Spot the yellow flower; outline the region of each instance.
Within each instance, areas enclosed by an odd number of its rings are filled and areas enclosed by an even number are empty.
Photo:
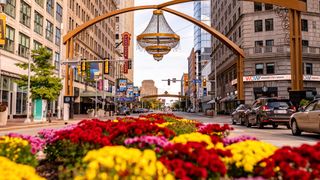
[[[202,134],[197,132],[193,132],[195,133],[185,134],[183,134],[175,137],[170,141],[173,143],[179,143],[186,144],[188,142],[205,142],[207,145],[207,149],[215,148],[218,149],[224,149],[224,147],[222,143],[213,144],[209,135]]]
[[[261,160],[272,155],[277,148],[274,146],[270,144],[263,142],[259,141],[247,140],[248,141],[244,141],[233,144],[226,147],[226,149],[229,149],[233,155],[232,157],[224,158],[224,162],[229,165],[235,164],[237,168],[243,168],[245,172],[249,172],[249,173],[253,171],[255,165]],[[263,167],[266,165],[262,163],[259,165]]]
[[[15,162],[9,160],[9,159],[0,156],[0,169],[1,179],[6,180],[16,179],[33,180],[43,180],[45,179],[37,175],[35,170],[33,167],[25,165],[15,163]]]
[[[150,179],[161,178],[163,179],[167,177],[170,178],[170,176],[166,176],[170,173],[161,162],[157,160],[155,152],[151,150],[147,150],[141,151],[139,149],[131,148],[127,148],[123,146],[106,146],[106,147],[96,150],[89,151],[83,159],[84,163],[88,163],[84,176],[77,176],[76,179],[102,179],[106,177],[109,179],[120,179],[124,178],[139,179]],[[125,171],[125,177],[122,176]]]

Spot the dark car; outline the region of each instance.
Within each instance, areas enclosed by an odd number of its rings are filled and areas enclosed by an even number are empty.
[[[231,115],[232,120],[232,124],[236,124],[238,123],[242,125],[244,125],[245,121],[245,113],[248,109],[248,106],[244,104],[240,104],[242,105],[239,105],[236,109]]]
[[[248,127],[254,126],[258,126],[258,128],[262,128],[266,125],[272,125],[274,129],[275,128],[277,128],[279,124],[280,125],[285,125],[289,128],[290,128],[289,123],[290,117],[296,110],[295,105],[294,107],[290,100],[282,98],[258,98],[253,104],[252,106],[246,113],[245,125]]]

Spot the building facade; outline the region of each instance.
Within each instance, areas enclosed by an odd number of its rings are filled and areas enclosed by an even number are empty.
[[[134,61],[134,36],[133,38],[134,32],[134,12],[131,12],[123,14],[117,16],[116,19],[116,59],[124,59],[124,49],[122,39],[122,34],[126,32],[127,32],[131,35],[130,46],[129,44],[128,55],[128,59],[130,60],[128,63],[128,71],[127,73],[123,73],[124,63],[121,63],[121,64],[117,66],[116,77],[124,78],[128,79],[128,82],[133,83],[133,77],[134,69],[133,71]],[[119,9],[127,8],[129,7],[133,7],[134,5],[134,0],[129,0],[123,1],[119,0]]]
[[[214,9],[211,20],[212,26],[225,35],[245,50],[244,73],[245,100],[246,104],[250,104],[257,98],[263,96],[275,96],[289,98],[289,92],[291,85],[291,75],[290,56],[289,33],[287,18],[288,15],[284,9],[273,5],[268,4],[229,0],[223,1],[211,0],[211,9]],[[319,69],[320,65],[320,59],[319,55],[320,51],[320,29],[319,31],[320,14],[319,1],[315,0],[308,0],[307,5],[308,9],[306,13],[302,13],[302,31],[304,82],[304,86],[307,91],[307,97],[312,98],[320,89],[320,73]],[[217,96],[220,101],[220,110],[231,111],[234,107],[232,103],[237,94],[236,89],[237,83],[236,78],[236,55],[224,45],[216,39],[213,39],[212,44],[213,49],[212,56],[213,66],[216,62],[217,68]],[[210,79],[215,80],[214,75],[214,70],[210,75]]]
[[[196,54],[193,47],[190,53],[190,54],[188,58],[188,82],[189,80],[188,89],[188,95],[191,103],[189,107],[193,109],[194,110],[196,110],[198,102],[197,93],[197,81],[196,83],[197,77],[197,67]]]
[[[204,68],[210,60],[211,48],[211,36],[209,33],[197,26],[194,26],[194,51],[196,52],[197,70],[197,78],[203,80],[206,78],[203,74],[203,70]],[[210,4],[211,2],[207,0],[208,1],[198,1],[194,2],[194,17],[198,20],[206,24],[210,25],[211,19],[211,11]],[[197,102],[200,102],[197,104],[197,108],[200,112],[201,111],[205,110],[203,106],[205,102],[203,101],[210,101],[203,92],[207,90],[203,87],[201,83],[197,83]]]
[[[46,47],[53,55],[51,60],[53,65],[56,67],[56,74],[58,75],[60,66],[61,52],[61,39],[63,19],[64,3],[62,0],[46,0],[48,1],[40,0],[31,1],[27,0],[9,0],[3,9],[7,17],[6,42],[0,51],[0,65],[1,77],[0,82],[1,86],[0,93],[0,101],[8,106],[9,118],[20,117],[25,117],[27,113],[26,111],[27,101],[27,92],[18,87],[15,81],[22,74],[26,75],[27,71],[21,69],[14,64],[19,63],[27,63],[31,56],[31,50],[39,48],[41,46]],[[49,107],[55,114],[57,111],[58,101],[49,103]]]
[[[155,85],[155,82],[152,80],[143,80],[142,82],[142,86],[140,88],[140,96],[142,97],[152,95],[157,95],[158,93],[158,89]]]
[[[111,60],[115,60],[116,32],[116,17],[111,17],[86,29],[74,38],[74,58],[84,60],[103,60],[107,59]],[[74,93],[75,98],[74,111],[75,114],[86,113],[88,108],[93,108],[95,99],[96,85],[95,80],[100,82],[96,84],[105,84],[98,89],[100,98],[104,97],[112,97],[112,90],[116,83],[115,75],[116,63],[111,61],[109,64],[109,73],[104,76],[102,69],[102,63],[90,63],[90,75],[83,75],[82,73],[78,73],[79,64],[75,65],[74,74]],[[116,10],[119,2],[115,0],[109,0],[104,2],[100,1],[69,0],[64,2],[64,27],[62,33],[64,35],[69,31],[74,29],[78,26],[100,15]],[[65,46],[62,52],[66,53]],[[62,73],[64,76],[65,72]]]

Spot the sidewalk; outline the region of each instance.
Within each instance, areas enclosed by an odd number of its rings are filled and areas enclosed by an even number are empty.
[[[16,129],[22,129],[29,128],[44,127],[42,126],[48,127],[57,125],[61,125],[66,123],[71,124],[76,123],[81,120],[88,119],[93,119],[95,118],[91,118],[87,115],[74,115],[74,118],[67,121],[64,121],[60,119],[56,119],[58,118],[56,117],[51,118],[51,123],[47,122],[49,121],[43,122],[33,122],[27,123],[23,122],[26,120],[24,118],[18,119],[8,119],[7,124],[6,126],[0,126],[0,131],[4,131]],[[108,117],[110,116],[106,116],[104,117],[100,117],[98,118],[104,120],[109,119],[113,119],[116,117],[114,116]]]

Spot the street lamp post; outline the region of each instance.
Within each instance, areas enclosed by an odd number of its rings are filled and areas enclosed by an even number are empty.
[[[217,113],[217,81],[218,83],[217,78],[217,67],[216,66],[217,62],[215,59],[214,63],[215,61],[214,65],[215,64],[214,66],[215,70],[215,83],[214,81],[215,85],[215,97],[214,95],[215,101],[215,107],[214,114],[216,117]]]
[[[30,76],[31,60],[32,56],[29,56],[28,59],[28,77],[27,92],[27,117],[25,121],[25,123],[29,123],[31,122],[30,117],[30,103],[31,105],[30,100]]]

